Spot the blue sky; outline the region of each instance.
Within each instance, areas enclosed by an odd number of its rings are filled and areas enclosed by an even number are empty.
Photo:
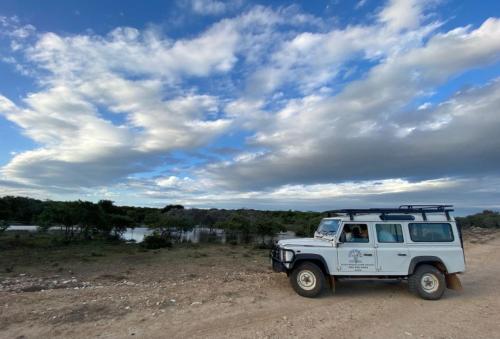
[[[32,196],[43,199],[111,199],[120,204],[159,206],[174,202],[196,207],[322,210],[339,207],[390,206],[406,203],[454,203],[461,214],[485,208],[500,209],[500,194],[500,110],[500,3],[493,1],[396,0],[382,1],[256,1],[181,0],[140,3],[133,1],[1,1],[0,7],[0,194]]]

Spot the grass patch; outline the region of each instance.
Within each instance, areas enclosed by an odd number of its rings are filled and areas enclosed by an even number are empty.
[[[64,263],[66,267],[83,263],[89,263],[104,259],[109,256],[137,253],[137,246],[126,244],[122,242],[116,243],[110,243],[104,240],[94,240],[66,242],[56,235],[46,234],[34,234],[26,232],[9,232],[0,237],[0,272],[8,274],[14,274],[33,269],[54,272],[61,272],[60,263]]]
[[[194,258],[199,258],[206,257],[210,256],[207,254],[209,253],[197,251],[189,254],[188,255],[189,257]]]
[[[234,246],[227,244],[214,243],[206,244],[192,244],[186,243],[176,244],[171,248],[165,248],[150,250],[142,247],[138,244],[119,242],[109,242],[105,240],[77,241],[68,243],[62,242],[57,236],[49,234],[4,234],[0,239],[0,276],[13,276],[23,273],[37,275],[68,275],[73,276],[79,272],[85,275],[90,273],[94,277],[98,277],[104,274],[113,274],[122,275],[125,270],[131,267],[161,267],[160,273],[166,267],[178,265],[184,267],[193,263],[202,267],[213,265],[235,265],[239,267],[257,259],[267,258],[268,251],[257,249],[250,245],[242,245]]]

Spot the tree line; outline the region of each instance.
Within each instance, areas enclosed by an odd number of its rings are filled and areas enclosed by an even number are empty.
[[[21,224],[38,225],[43,230],[55,226],[60,226],[67,238],[80,237],[89,238],[96,235],[109,236],[115,235],[130,227],[144,226],[156,229],[161,236],[171,237],[174,231],[178,234],[198,226],[202,226],[211,229],[224,229],[229,236],[238,234],[244,241],[248,240],[253,236],[267,237],[273,235],[280,231],[292,230],[299,236],[311,236],[319,223],[324,214],[318,212],[284,211],[265,211],[249,209],[228,210],[224,209],[188,209],[180,205],[168,205],[162,208],[139,207],[129,206],[118,206],[109,200],[101,200],[96,203],[85,201],[45,201],[24,197],[6,196],[0,198],[0,232],[4,231],[9,224]],[[500,227],[500,213],[488,210],[465,217],[456,217],[457,222],[464,228],[475,226],[482,227],[496,228]]]
[[[489,228],[500,228],[500,213],[495,211],[487,210],[482,211],[482,212],[464,217],[457,217],[456,219],[457,223],[464,228],[476,227]]]
[[[249,209],[228,210],[224,209],[188,209],[180,205],[168,205],[162,208],[157,208],[126,206],[118,206],[109,200],[101,200],[96,203],[85,201],[45,201],[24,197],[5,196],[0,199],[0,224],[19,224],[38,225],[43,230],[56,226],[61,227],[65,235],[69,239],[76,237],[90,238],[95,235],[112,236],[124,231],[126,228],[144,226],[156,229],[158,234],[163,237],[170,237],[198,226],[214,229],[224,229],[229,236],[237,235],[244,241],[248,241],[255,236],[261,237],[272,236],[280,231],[292,230],[300,236],[312,235],[323,214],[316,212],[284,211],[264,211]]]

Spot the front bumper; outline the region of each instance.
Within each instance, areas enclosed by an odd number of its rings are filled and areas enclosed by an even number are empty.
[[[294,251],[287,249],[280,248],[279,246],[274,246],[270,253],[270,257],[273,271],[280,273],[281,272],[288,272],[288,267],[293,261],[294,255],[295,255]],[[288,255],[283,254],[288,252]]]
[[[285,272],[285,274],[288,270],[285,265],[281,262],[277,260],[272,258],[272,268],[274,272],[280,273]]]

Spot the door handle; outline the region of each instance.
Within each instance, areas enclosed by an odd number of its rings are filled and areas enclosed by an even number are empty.
[[[365,253],[362,255],[367,256],[372,256],[372,254],[370,253]]]
[[[398,256],[407,256],[407,254],[405,253],[398,253]]]

